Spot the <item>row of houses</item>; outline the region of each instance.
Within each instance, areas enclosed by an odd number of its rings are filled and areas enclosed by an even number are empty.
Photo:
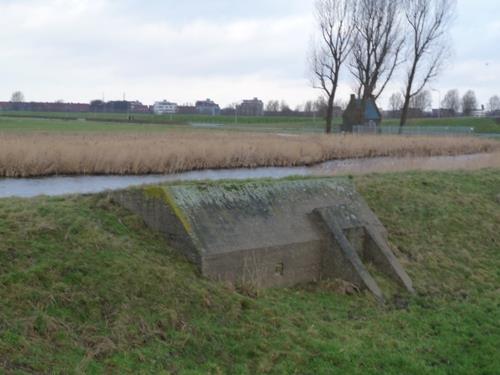
[[[0,110],[5,111],[21,111],[44,112],[90,112],[90,104],[82,103],[74,103],[52,102],[8,102],[2,101],[0,104]]]
[[[160,115],[171,114],[180,114],[191,115],[195,114],[211,116],[224,115],[252,116],[275,115],[282,115],[282,112],[264,112],[264,102],[256,97],[252,99],[244,100],[239,104],[228,107],[223,109],[211,99],[199,100],[193,105],[179,105],[176,103],[165,100],[155,102],[153,106],[145,105],[138,101],[132,101],[120,100],[114,101],[94,100],[89,103],[40,102],[0,102],[0,111],[64,112],[81,112],[104,113],[152,113]],[[290,111],[290,116],[296,112]]]
[[[195,114],[215,116],[221,114],[221,109],[219,105],[210,99],[202,100],[196,102],[194,106],[186,105],[180,106],[176,103],[165,100],[155,102],[152,108],[152,112],[157,115],[174,114]]]
[[[126,112],[135,113],[148,113],[151,111],[151,107],[143,104],[138,101],[128,101],[124,100],[118,101],[110,101],[106,102],[101,100],[95,100],[90,103],[89,110],[90,112],[99,113],[128,113]]]
[[[153,113],[160,115],[169,114],[196,114],[214,116],[222,114],[227,115],[237,114],[243,116],[264,116],[264,105],[263,101],[257,98],[254,98],[249,100],[243,100],[241,104],[225,109],[221,109],[219,105],[210,99],[197,101],[194,106],[178,106],[176,103],[165,100],[156,102],[153,106]]]

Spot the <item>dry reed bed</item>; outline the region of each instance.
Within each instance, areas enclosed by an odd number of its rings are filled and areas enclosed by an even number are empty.
[[[500,149],[500,142],[468,137],[445,138],[431,137],[365,136],[337,136],[315,135],[288,136],[272,134],[206,132],[190,133],[142,134],[93,134],[89,135],[75,134],[63,135],[55,134],[0,134],[0,177],[26,177],[51,175],[116,174],[159,174],[204,169],[270,166],[285,166],[308,165],[328,160],[385,156],[401,157],[454,155],[493,152]]]

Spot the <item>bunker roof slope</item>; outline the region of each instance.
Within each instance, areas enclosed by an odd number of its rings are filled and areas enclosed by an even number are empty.
[[[321,240],[321,235],[310,217],[313,209],[341,204],[347,204],[357,207],[363,214],[365,220],[373,225],[384,228],[355,190],[353,183],[347,178],[328,178],[326,179],[310,179],[246,182],[224,182],[216,184],[188,184],[162,185],[170,201],[174,202],[177,211],[181,212],[183,220],[187,220],[192,231],[191,235],[197,238],[201,246],[200,250],[204,255],[280,246]]]

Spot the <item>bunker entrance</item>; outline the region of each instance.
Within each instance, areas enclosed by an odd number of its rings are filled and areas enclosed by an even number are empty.
[[[389,277],[408,291],[413,293],[412,282],[392,252],[386,239],[378,230],[371,225],[364,224],[356,212],[346,205],[338,205],[330,207],[322,208],[314,210],[314,214],[317,218],[327,239],[322,265],[322,276],[340,278],[367,289],[380,301],[384,300],[383,294],[379,286],[366,267],[367,262],[371,263],[379,272]]]

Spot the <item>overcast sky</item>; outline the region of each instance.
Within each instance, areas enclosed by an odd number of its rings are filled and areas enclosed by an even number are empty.
[[[250,1],[216,0],[0,0],[0,64],[2,75],[0,86],[0,100],[9,100],[13,91],[22,90],[28,101],[51,101],[62,99],[66,101],[85,102],[104,96],[106,100],[121,99],[126,92],[126,99],[136,99],[148,104],[163,99],[184,103],[210,97],[222,105],[257,96],[264,100],[283,99],[293,106],[318,96],[319,92],[310,88],[307,63],[308,47],[314,29],[313,0],[254,0]],[[475,90],[481,103],[486,103],[490,96],[500,93],[500,2],[496,0],[458,0],[458,16],[453,26],[454,56],[439,79],[431,85],[436,100],[451,88],[457,88],[463,93],[470,88]],[[352,88],[351,77],[345,70],[339,95],[347,100]],[[379,104],[386,108],[388,95],[401,86],[395,81]]]

